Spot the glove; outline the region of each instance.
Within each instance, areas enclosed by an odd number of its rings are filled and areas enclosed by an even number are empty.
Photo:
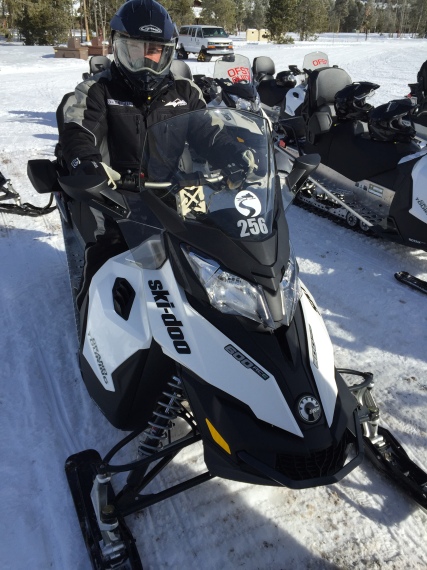
[[[74,175],[95,175],[102,176],[108,181],[108,185],[115,189],[117,188],[115,181],[120,180],[121,177],[119,173],[104,163],[100,162],[86,160],[80,162],[79,159],[75,159],[72,164],[73,168],[71,172],[73,176]],[[78,161],[78,162],[74,167],[74,163]]]
[[[247,175],[252,173],[257,167],[253,153],[250,149],[246,149],[240,156],[236,163],[229,164],[224,170],[227,176],[227,186],[232,190],[239,188],[241,186]]]

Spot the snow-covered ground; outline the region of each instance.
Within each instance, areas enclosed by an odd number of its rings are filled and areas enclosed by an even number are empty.
[[[59,216],[57,212],[37,219],[1,213],[0,238],[0,387],[0,505],[0,570],[88,570],[90,566],[64,474],[64,461],[70,454],[92,447],[104,454],[123,435],[111,427],[90,399],[81,379],[76,358],[77,347]],[[427,557],[426,515],[367,462],[340,483],[329,487],[296,491],[273,487],[261,487],[215,479],[129,519],[146,570],[172,569],[209,570],[244,568],[251,570],[324,569],[425,569]],[[301,276],[319,304],[334,345],[337,366],[373,371],[376,379],[376,393],[384,421],[420,465],[427,465],[427,297],[406,288],[394,279],[394,272],[402,269],[427,279],[427,253],[376,240],[351,231],[293,206],[288,215],[294,247],[299,259]],[[0,41],[0,171],[11,180],[24,201],[43,206],[48,198],[35,193],[26,175],[27,159],[52,157],[57,137],[55,111],[63,95],[74,88],[87,68],[87,61],[53,58],[53,48],[10,45]],[[302,65],[303,56],[310,51],[323,50],[355,80],[375,81],[381,85],[371,102],[376,105],[405,95],[423,61],[427,59],[427,40],[331,35],[314,42],[297,42],[294,46],[238,43],[235,50],[250,57],[269,55],[279,71],[291,64]],[[202,450],[199,446],[183,453],[161,480],[172,484],[203,470]],[[193,58],[188,61],[194,73],[211,73],[214,63],[199,63]]]

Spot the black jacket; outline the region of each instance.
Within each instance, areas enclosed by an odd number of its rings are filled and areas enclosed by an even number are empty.
[[[63,155],[69,167],[77,159],[81,161],[87,160],[104,161],[121,173],[127,170],[139,169],[147,128],[168,118],[206,107],[201,91],[192,81],[182,78],[167,78],[162,88],[150,102],[138,100],[123,79],[114,62],[110,69],[103,73],[98,80],[90,79],[79,84],[75,91],[76,103],[68,108],[65,114],[65,125],[60,137]],[[221,127],[203,119],[204,114],[200,114],[202,122],[188,130],[197,138],[197,148],[205,158],[212,143],[222,141]],[[231,150],[227,141],[223,140],[222,162],[226,163]],[[177,149],[182,151],[183,141],[175,138]]]

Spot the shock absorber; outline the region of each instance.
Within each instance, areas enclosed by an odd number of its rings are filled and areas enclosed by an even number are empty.
[[[138,444],[138,457],[151,456],[159,447],[162,447],[162,443],[168,436],[173,425],[173,421],[182,409],[181,403],[184,399],[181,383],[181,379],[177,376],[173,376],[171,381],[168,382],[169,389],[162,392],[162,396],[158,401],[151,420],[148,424],[147,428],[142,432]]]

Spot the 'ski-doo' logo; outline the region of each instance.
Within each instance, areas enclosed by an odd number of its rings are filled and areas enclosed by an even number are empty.
[[[143,32],[162,33],[162,30],[157,27],[153,25],[146,25],[140,27],[139,30]]]
[[[257,196],[250,191],[244,190],[237,193],[234,200],[236,209],[243,215],[252,218],[257,216],[260,214],[262,207],[261,203]]]
[[[225,350],[246,368],[252,370],[258,375],[265,380],[269,379],[269,375],[265,372],[253,362],[238,350],[237,348],[230,344],[224,347]]]
[[[108,373],[103,362],[96,342],[94,337],[92,336],[90,332],[88,332],[87,335],[94,355],[96,360],[103,379],[104,383],[108,385]]]
[[[315,397],[308,395],[306,395],[299,400],[298,405],[298,410],[299,414],[303,421],[310,423],[314,423],[320,419],[321,413],[321,408],[319,403]]]
[[[427,204],[421,199],[417,197],[416,200],[416,201],[424,212],[426,215],[427,213]]]
[[[188,344],[185,340],[183,330],[182,332],[183,323],[176,318],[171,309],[174,308],[174,304],[170,302],[168,298],[169,294],[168,290],[164,290],[162,282],[160,280],[150,281],[147,281],[157,307],[164,310],[161,317],[166,328],[169,336],[173,342],[175,350],[180,354],[191,354],[191,350]]]

